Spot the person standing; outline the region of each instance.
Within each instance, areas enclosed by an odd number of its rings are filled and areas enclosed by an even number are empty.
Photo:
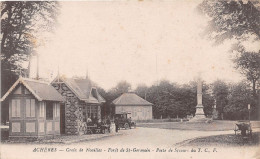
[[[107,117],[106,122],[106,124],[110,126],[111,124],[110,117]]]
[[[118,131],[118,126],[119,122],[118,124],[118,118],[116,116],[114,123],[115,121],[115,127],[117,133]]]

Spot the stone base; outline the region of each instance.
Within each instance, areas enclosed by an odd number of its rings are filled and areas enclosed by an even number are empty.
[[[9,136],[9,140],[11,141],[22,142],[30,142],[48,139],[53,139],[60,136],[60,134],[48,134],[50,135],[36,136]]]
[[[203,107],[203,105],[198,104],[196,107],[196,111],[195,116],[199,116],[197,117],[201,116],[204,116],[205,118]]]
[[[191,119],[188,121],[193,122],[208,122],[206,121],[210,119],[206,118],[204,113],[203,106],[202,104],[198,104],[196,107],[196,111],[195,116]]]

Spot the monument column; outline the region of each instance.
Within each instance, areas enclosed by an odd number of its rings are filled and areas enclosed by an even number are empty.
[[[195,117],[198,118],[205,118],[205,115],[203,110],[202,99],[202,81],[200,77],[199,78],[197,84],[197,103]]]

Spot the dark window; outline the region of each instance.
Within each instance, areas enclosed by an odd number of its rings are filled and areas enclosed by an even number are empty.
[[[92,93],[91,91],[92,96],[96,98],[97,99],[98,99],[97,94],[97,90],[94,88],[92,88]]]
[[[46,102],[46,120],[53,120],[53,103],[51,102]]]
[[[98,117],[98,106],[88,106],[86,107],[87,109],[86,108],[87,116],[91,118],[92,119]]]

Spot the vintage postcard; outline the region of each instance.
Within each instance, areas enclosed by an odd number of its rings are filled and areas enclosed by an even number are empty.
[[[104,159],[141,158],[154,158],[199,159],[218,158],[241,159],[259,159],[260,111],[260,0],[115,0],[109,1],[1,1],[1,76],[0,80],[1,128],[0,159],[31,159],[48,158],[59,159],[100,158]]]

